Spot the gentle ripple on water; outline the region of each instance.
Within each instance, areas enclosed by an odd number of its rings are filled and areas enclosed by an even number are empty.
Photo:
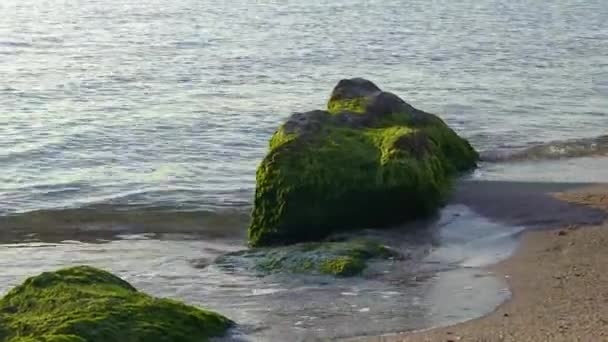
[[[252,2],[190,1],[60,1],[10,0],[0,3],[0,127],[0,213],[98,203],[134,191],[150,194],[141,198],[151,206],[163,201],[165,193],[187,188],[197,193],[178,192],[173,201],[193,203],[248,201],[252,191],[255,168],[265,151],[269,135],[290,112],[323,107],[331,87],[342,77],[366,76],[421,108],[443,114],[447,121],[483,150],[520,147],[549,140],[598,136],[604,133],[608,103],[608,44],[608,4],[602,0],[568,0],[551,2],[513,1],[506,3],[491,1],[381,1],[377,0]],[[30,191],[37,186],[52,190]]]
[[[178,298],[215,309],[239,321],[244,334],[261,341],[379,333],[440,325],[475,317],[491,309],[508,295],[500,281],[478,268],[507,256],[516,244],[513,238],[521,228],[497,225],[464,208],[447,207],[431,239],[392,238],[405,244],[401,248],[417,256],[416,261],[378,277],[330,282],[306,279],[267,279],[197,268],[223,252],[240,248],[254,186],[255,169],[266,150],[269,136],[291,112],[322,108],[334,84],[343,77],[367,77],[422,109],[437,113],[487,155],[502,156],[521,150],[536,156],[556,147],[584,156],[603,153],[602,141],[608,119],[608,2],[601,0],[518,1],[402,1],[398,0],[226,1],[110,0],[66,1],[6,0],[0,2],[0,212],[3,241],[13,241],[12,229],[25,225],[35,232],[16,243],[0,245],[0,290],[5,291],[29,275],[67,265],[87,263],[107,268],[153,294]],[[484,164],[475,178],[493,179],[605,181],[605,159],[587,158],[579,161],[589,168],[573,168],[572,161]],[[143,233],[95,243],[90,241],[110,237],[91,234],[101,228],[118,233]],[[551,144],[529,150],[528,146],[584,138],[583,145]],[[203,240],[183,234],[206,229]],[[69,225],[85,232],[66,231],[68,241],[60,242]],[[152,233],[173,232],[172,237]],[[47,243],[32,240],[48,238]]]
[[[119,239],[88,242],[68,240],[53,243],[34,241],[0,245],[0,295],[29,276],[69,265],[88,264],[110,270],[131,282],[137,287],[155,295],[176,298],[221,312],[239,323],[239,331],[246,341],[291,341],[379,334],[387,332],[417,329],[457,322],[476,317],[494,308],[509,295],[504,283],[481,268],[509,256],[516,244],[515,236],[522,229],[493,223],[462,206],[454,205],[446,208],[438,219],[428,229],[416,231],[408,227],[387,231],[367,232],[380,241],[390,241],[392,246],[408,256],[405,260],[373,264],[363,277],[335,279],[329,277],[271,276],[265,277],[239,272],[230,272],[214,265],[208,266],[219,254],[243,248],[242,241],[227,241],[223,239],[201,239],[188,235],[165,234],[160,236],[141,234],[120,235]]]

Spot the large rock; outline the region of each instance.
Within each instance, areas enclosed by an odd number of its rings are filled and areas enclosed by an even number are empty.
[[[254,208],[249,233],[250,246],[286,244],[323,238],[334,232],[368,227],[381,228],[428,215],[439,207],[449,191],[452,178],[460,172],[474,168],[479,156],[467,141],[460,137],[438,117],[414,108],[394,94],[382,91],[370,81],[357,78],[340,81],[334,90],[328,103],[328,110],[293,114],[275,133],[270,140],[270,150],[258,169]]]
[[[106,342],[110,341],[133,342],[145,341],[154,342],[197,342],[206,341],[211,337],[221,335],[233,324],[230,320],[215,313],[195,308],[173,300],[153,298],[138,291],[125,281],[107,272],[86,266],[80,266],[42,274],[28,279],[21,285],[14,288],[0,301],[0,340],[10,342],[38,341],[43,342]]]

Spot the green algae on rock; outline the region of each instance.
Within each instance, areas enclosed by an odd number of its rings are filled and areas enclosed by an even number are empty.
[[[138,291],[125,281],[107,272],[87,266],[79,266],[59,270],[55,272],[46,272],[28,279],[21,285],[14,288],[0,300],[0,340],[8,342],[96,342],[119,341],[123,342],[148,341],[196,342],[205,341],[214,336],[222,335],[234,323],[228,319],[215,313],[189,306],[174,300],[154,298]]]
[[[343,241],[312,242],[269,248],[257,248],[230,253],[220,257],[215,261],[216,265],[226,269],[232,269],[239,268],[257,272],[263,275],[279,273],[323,274],[343,277],[356,276],[365,270],[369,261],[373,259],[382,260],[401,258],[398,253],[374,241],[363,239]]]
[[[250,246],[280,245],[321,239],[334,232],[363,228],[382,228],[431,214],[443,203],[451,187],[451,181],[457,174],[475,168],[479,155],[464,138],[460,137],[438,117],[414,108],[394,94],[383,91],[370,81],[357,78],[339,81],[328,103],[328,111],[315,111],[293,114],[277,131],[270,140],[270,150],[257,170],[254,206],[249,233]]]

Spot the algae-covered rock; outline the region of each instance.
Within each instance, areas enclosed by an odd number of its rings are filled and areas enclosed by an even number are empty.
[[[358,239],[360,240],[325,242],[311,242],[271,248],[257,248],[230,253],[219,257],[215,263],[224,269],[244,269],[264,275],[278,273],[322,274],[345,277],[359,275],[367,266],[368,261],[375,259],[388,259],[401,257],[398,253],[376,242],[370,240]]]
[[[414,108],[394,94],[382,91],[370,81],[358,78],[340,81],[334,90],[328,103],[328,110],[293,114],[275,133],[270,140],[270,150],[258,169],[256,179],[256,192],[249,234],[250,246],[278,245],[324,238],[333,232],[367,227],[381,228],[431,214],[441,205],[450,189],[452,178],[460,172],[474,168],[479,156],[465,139],[461,138],[438,117]]]
[[[119,341],[123,342],[138,341],[196,342],[205,341],[210,337],[221,335],[233,324],[230,320],[215,313],[189,306],[173,300],[154,298],[138,291],[125,281],[107,272],[86,266],[80,266],[42,274],[28,279],[21,285],[16,287],[0,300],[0,340],[10,342],[98,342]]]

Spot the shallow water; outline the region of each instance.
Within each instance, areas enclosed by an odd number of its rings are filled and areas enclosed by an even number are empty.
[[[341,279],[319,276],[260,276],[239,272],[233,273],[212,264],[213,259],[222,253],[243,248],[237,243],[228,243],[224,240],[203,240],[187,235],[163,235],[152,238],[144,234],[122,235],[116,240],[99,240],[92,242],[64,241],[52,243],[28,241],[0,246],[0,292],[4,292],[30,276],[40,272],[69,265],[88,264],[111,270],[139,288],[156,295],[175,298],[222,312],[238,322],[239,328],[229,339],[237,338],[249,341],[289,341],[372,335],[457,322],[475,317],[492,309],[510,295],[504,283],[482,268],[508,256],[516,245],[516,236],[523,228],[494,224],[463,206],[453,205],[442,210],[442,215],[423,229],[406,226],[387,231],[368,231],[369,236],[385,242],[408,256],[407,260],[375,263],[364,274],[363,278]]]
[[[367,77],[421,109],[438,113],[482,152],[485,162],[470,178],[481,181],[570,182],[607,182],[608,66],[608,2],[602,0],[520,1],[420,1],[376,0],[251,2],[245,1],[75,1],[4,0],[0,7],[0,170],[0,293],[35,273],[84,262],[112,270],[144,290],[159,295],[178,298],[223,312],[240,323],[237,335],[249,340],[272,341],[341,337],[428,328],[476,317],[490,310],[508,295],[501,280],[488,275],[482,267],[509,255],[523,226],[575,221],[588,216],[586,212],[564,213],[563,206],[546,204],[547,215],[541,217],[523,205],[507,207],[515,212],[505,219],[499,196],[490,197],[494,204],[480,203],[485,197],[449,205],[438,220],[413,233],[407,228],[372,233],[413,256],[408,262],[374,265],[363,279],[345,280],[299,277],[287,279],[224,273],[213,267],[201,268],[222,252],[243,248],[254,185],[255,168],[265,153],[269,136],[291,112],[323,108],[332,87],[341,77]]]
[[[568,158],[553,160],[532,160],[509,163],[485,163],[469,178],[481,180],[502,181],[515,181],[563,183],[604,183],[608,182],[608,157],[596,157]]]

